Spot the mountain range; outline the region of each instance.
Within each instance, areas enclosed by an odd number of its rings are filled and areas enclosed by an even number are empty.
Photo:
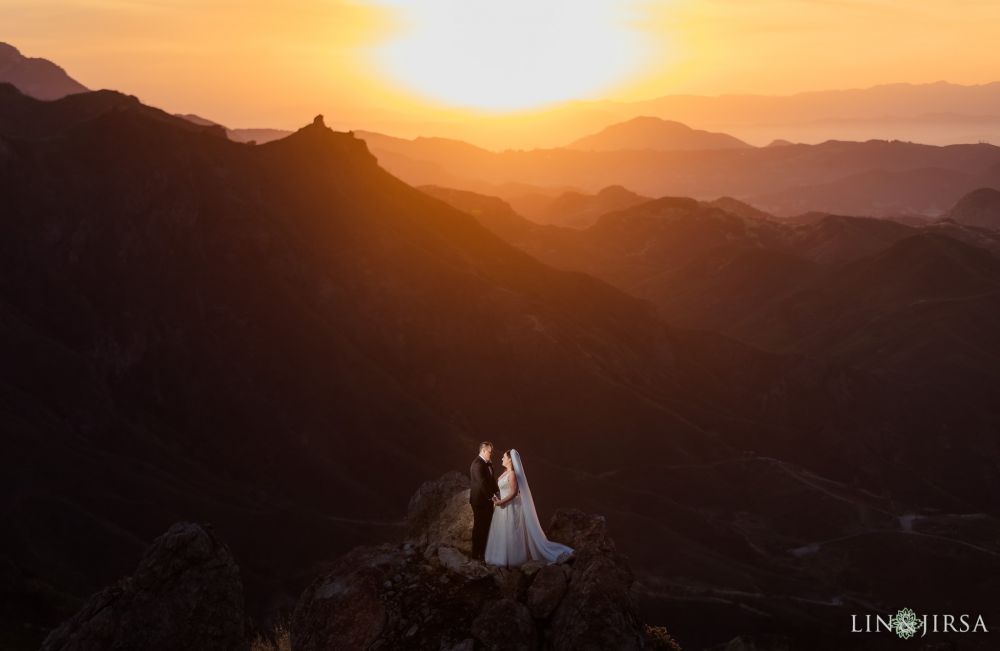
[[[56,99],[72,94],[86,92],[87,88],[68,75],[61,67],[46,59],[25,57],[12,45],[0,41],[0,81],[13,84],[26,94],[41,99]]]
[[[600,103],[586,106],[587,114],[603,115],[603,124],[592,133],[556,148],[495,152],[454,138],[422,137],[410,140],[370,131],[357,131],[384,167],[411,185],[435,185],[500,196],[531,218],[562,223],[557,215],[547,220],[544,207],[561,194],[594,194],[609,186],[620,186],[639,196],[690,196],[704,200],[729,195],[786,218],[809,212],[870,215],[939,217],[962,196],[978,188],[1000,188],[1000,149],[986,144],[931,146],[902,141],[872,140],[857,142],[829,140],[816,145],[784,143],[779,147],[754,148],[731,135],[694,129],[675,119],[679,117],[698,124],[719,120],[748,124],[769,114],[772,120],[818,120],[834,114],[840,122],[877,121],[876,134],[896,133],[889,125],[923,119],[949,124],[961,99],[982,110],[1000,115],[1000,86],[965,87],[946,84],[918,86],[899,84],[864,90],[801,94],[782,98],[749,96],[704,97],[667,97],[635,104]],[[43,59],[27,59],[11,46],[0,43],[0,81],[9,81],[29,95],[46,100],[87,90],[56,65]],[[222,127],[233,141],[263,143],[290,135],[286,129],[234,129]],[[181,116],[201,126],[218,123],[196,115]],[[729,104],[742,106],[739,119]]]
[[[176,520],[211,521],[233,548],[257,622],[281,613],[335,555],[400,530],[412,485],[467,463],[483,438],[522,451],[543,518],[562,505],[602,514],[636,570],[643,612],[692,649],[722,643],[740,634],[780,631],[804,649],[864,648],[845,622],[856,612],[982,612],[993,622],[1000,551],[996,378],[1000,236],[979,217],[993,196],[980,191],[1000,168],[998,149],[988,145],[928,146],[881,141],[695,151],[490,151],[458,140],[334,132],[319,115],[307,126],[270,142],[243,143],[213,121],[172,115],[114,91],[73,94],[47,102],[0,83],[0,332],[0,421],[3,433],[0,569],[3,634],[14,648],[32,648],[94,590],[130,572],[150,542]],[[862,198],[894,212],[942,212],[944,221],[910,223],[826,212],[808,200],[809,218],[789,222],[773,214],[800,210],[782,190],[820,187],[873,169],[926,181],[920,170],[942,170],[949,183],[910,200],[905,183]],[[521,197],[537,222],[490,190]],[[971,639],[967,648],[991,648],[988,640]]]
[[[646,149],[671,151],[677,150],[726,149],[751,147],[748,144],[727,134],[710,132],[691,128],[684,124],[655,117],[637,117],[630,120],[607,127],[599,132],[579,139],[569,144],[566,148],[591,151],[641,150]]]
[[[811,211],[882,216],[909,214],[939,217],[964,195],[980,187],[1000,187],[1000,148],[984,144],[939,147],[894,141],[841,142],[831,141],[816,145],[795,144],[777,147],[682,151],[627,150],[613,151],[584,151],[565,149],[493,152],[455,141],[434,138],[402,139],[359,132],[384,167],[413,185],[435,185],[500,196],[513,203],[526,185],[535,188],[534,193],[551,192],[551,188],[566,188],[590,194],[610,185],[619,185],[643,196],[690,196],[704,201],[728,195],[784,218]]]
[[[801,223],[786,223],[729,198],[707,203],[685,198],[660,198],[603,214],[590,227],[576,229],[537,224],[522,217],[499,198],[442,188],[426,187],[421,189],[468,212],[511,244],[558,268],[581,271],[603,279],[629,293],[650,300],[671,323],[723,332],[769,350],[803,353],[882,373],[895,373],[900,381],[935,385],[943,372],[955,380],[955,399],[963,399],[976,384],[996,385],[993,370],[1000,355],[988,325],[996,321],[1000,284],[995,259],[1000,250],[1000,231],[952,220],[912,226],[888,220],[827,214]],[[990,192],[980,190],[961,200],[951,213],[961,212]]]

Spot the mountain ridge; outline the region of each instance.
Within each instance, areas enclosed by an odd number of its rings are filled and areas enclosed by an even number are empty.
[[[0,41],[0,82],[12,83],[27,94],[40,99],[57,99],[72,94],[87,92],[89,89],[68,75],[64,69],[47,59],[24,57],[16,47]]]
[[[178,520],[214,521],[243,568],[249,611],[260,617],[302,588],[311,566],[398,527],[398,506],[423,477],[466,466],[478,440],[512,441],[532,464],[533,487],[549,509],[568,502],[604,514],[629,547],[636,570],[657,590],[646,596],[652,611],[680,610],[678,637],[707,646],[782,623],[812,622],[802,639],[838,635],[839,625],[813,597],[847,594],[843,603],[889,605],[902,593],[918,608],[937,597],[927,586],[963,584],[961,599],[981,599],[994,566],[988,556],[953,562],[942,577],[931,561],[959,549],[958,542],[906,537],[907,549],[932,570],[844,586],[831,571],[830,553],[861,576],[894,569],[884,556],[899,549],[848,537],[856,547],[797,558],[786,551],[868,528],[896,536],[898,507],[920,512],[955,540],[991,546],[993,520],[971,527],[932,513],[971,513],[996,495],[991,454],[961,457],[962,444],[980,429],[951,434],[957,449],[944,465],[921,444],[899,445],[904,435],[931,445],[948,411],[873,374],[799,355],[769,353],[719,334],[667,325],[649,304],[581,271],[556,268],[503,241],[471,216],[408,186],[383,169],[365,142],[315,121],[286,138],[258,146],[236,143],[151,109],[108,110],[98,115],[73,100],[63,127],[50,125],[39,102],[33,138],[5,132],[0,189],[6,199],[0,255],[0,324],[6,363],[0,370],[0,419],[13,434],[3,470],[13,497],[0,513],[9,532],[0,549],[22,609],[5,627],[54,627],[72,601],[130,570],[147,542]],[[739,218],[713,207],[724,234],[744,227]],[[716,597],[706,602],[677,578],[688,576]],[[50,536],[52,521],[73,523],[75,536]],[[777,499],[746,503],[748,482]],[[0,115],[25,102],[0,93]],[[977,581],[955,571],[976,560]],[[792,502],[810,517],[787,518]],[[897,450],[899,462],[883,462],[883,450]],[[679,212],[691,200],[661,206]],[[760,234],[779,227],[762,219]]]

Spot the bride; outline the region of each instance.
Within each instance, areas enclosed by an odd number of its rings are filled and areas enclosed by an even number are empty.
[[[497,483],[500,490],[500,499],[494,498],[495,507],[489,531],[485,554],[485,563],[507,567],[517,567],[531,560],[543,560],[549,563],[555,562],[561,555],[574,552],[570,547],[548,540],[540,525],[519,453],[512,449],[503,454],[502,465],[506,470],[498,479]]]

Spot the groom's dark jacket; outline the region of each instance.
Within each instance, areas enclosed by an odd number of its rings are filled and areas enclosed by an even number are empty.
[[[495,494],[500,492],[497,483],[492,473],[492,463],[485,461],[482,457],[477,455],[470,466],[470,505],[486,507],[492,505],[491,497]]]

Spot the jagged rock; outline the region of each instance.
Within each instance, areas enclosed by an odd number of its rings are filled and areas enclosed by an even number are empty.
[[[607,535],[606,519],[602,516],[593,515],[574,509],[559,509],[553,516],[548,529],[548,538],[572,547],[577,554],[588,552],[610,553],[615,551],[614,542]]]
[[[468,477],[458,472],[451,472],[435,481],[425,482],[412,497],[409,503],[407,513],[407,539],[421,545],[438,544],[452,547],[466,553],[471,552],[472,511],[468,501],[469,493],[469,484]]]
[[[522,572],[520,568],[511,568],[497,567],[492,569],[492,575],[500,593],[505,597],[519,600],[525,595],[530,582],[530,578]]]
[[[394,583],[386,577],[396,573],[400,564],[388,546],[372,548],[358,548],[341,558],[330,572],[309,586],[300,599],[293,614],[291,630],[291,644],[294,649],[343,649],[366,648],[382,633],[386,623],[386,610],[381,592],[383,588],[389,590]]]
[[[567,587],[567,573],[562,565],[549,565],[539,570],[533,580],[527,594],[527,605],[532,615],[537,618],[542,619],[549,617],[564,597]]]
[[[633,580],[630,569],[620,559],[601,555],[592,555],[588,557],[578,557],[574,564],[567,591],[552,617],[550,628],[554,649],[638,649],[646,646],[643,625],[638,619],[630,591]]]
[[[469,579],[481,578],[489,575],[490,571],[485,564],[474,560],[462,552],[452,547],[442,546],[437,548],[437,556],[442,566],[449,570]]]
[[[442,647],[442,651],[475,651],[475,640],[471,638],[468,638],[450,647]]]
[[[472,631],[476,638],[490,651],[530,651],[538,648],[537,632],[529,610],[522,604],[512,599],[505,598],[487,604],[472,625]]]
[[[542,568],[549,564],[544,561],[529,561],[520,567],[521,572],[530,577],[532,576]]]
[[[78,613],[49,634],[41,646],[43,651],[80,651],[116,649],[142,649],[149,651],[195,648],[212,651],[233,651],[249,649],[244,610],[243,590],[238,568],[229,550],[214,534],[210,526],[190,523],[177,523],[155,541],[145,554],[133,575],[93,595]]]
[[[761,636],[739,636],[726,643],[712,647],[706,651],[790,651],[791,647],[789,638],[777,635],[765,635]]]
[[[603,518],[572,510],[558,511],[550,527],[554,538],[581,548],[561,564],[530,563],[520,568],[500,568],[473,561],[452,542],[468,540],[471,526],[467,479],[456,472],[422,485],[410,501],[406,536],[400,543],[356,548],[307,588],[301,596],[291,621],[291,642],[293,651],[311,651],[365,648],[380,649],[430,649],[470,651],[475,648],[498,649],[552,649],[659,648],[636,615],[630,594],[632,575],[622,557],[615,553]]]

